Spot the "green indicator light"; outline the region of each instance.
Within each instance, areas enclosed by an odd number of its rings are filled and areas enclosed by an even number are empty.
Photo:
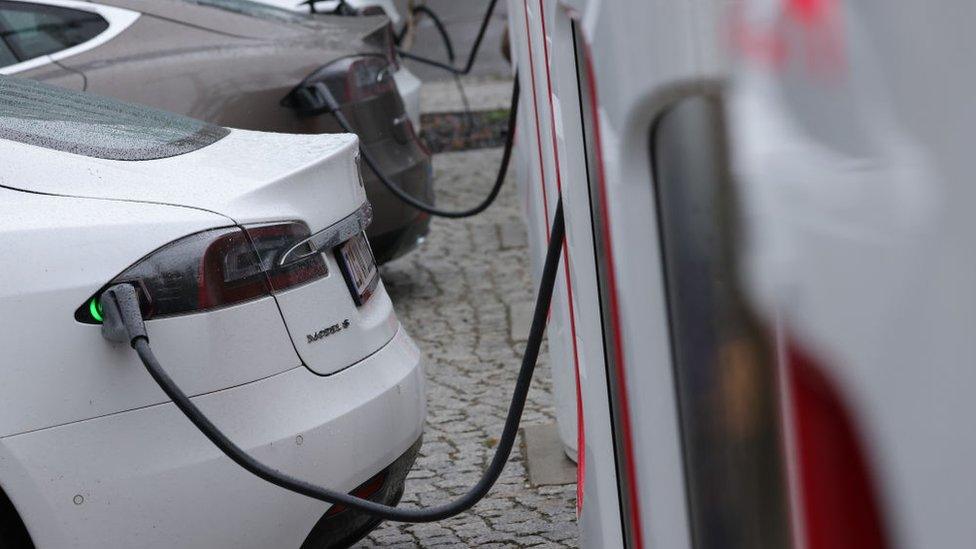
[[[93,297],[90,303],[89,307],[89,311],[92,318],[98,322],[102,322],[103,320],[101,312],[102,312],[102,308],[98,297]]]

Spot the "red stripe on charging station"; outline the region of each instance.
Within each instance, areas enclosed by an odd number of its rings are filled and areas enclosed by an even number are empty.
[[[577,514],[581,513],[583,502],[583,491],[585,479],[585,434],[580,382],[578,349],[577,340],[572,279],[570,272],[568,239],[564,239],[563,246],[563,264],[566,283],[574,364],[574,370],[577,410]],[[561,178],[553,100],[549,52],[543,0],[539,0],[539,19],[541,24],[546,72],[550,123],[550,130],[555,168],[557,189],[560,197],[562,193]]]
[[[624,464],[629,480],[626,487],[630,502],[630,518],[634,545],[639,548],[644,547],[637,489],[636,465],[634,454],[628,394],[625,378],[623,344],[620,332],[620,315],[616,283],[606,183],[598,108],[599,103],[590,47],[584,36],[583,44],[591,111],[596,154],[596,164],[599,188],[601,199],[600,204],[603,228],[603,244],[606,251],[610,312],[615,328],[613,334],[615,365],[615,372],[620,389],[621,428],[623,432]]]
[[[535,118],[535,130],[537,141],[537,147],[539,164],[541,188],[543,197],[544,218],[543,222],[545,227],[547,243],[550,237],[548,204],[543,163],[543,157],[541,141],[541,134],[538,107],[537,92],[535,82],[535,74],[533,52],[528,12],[527,0],[523,0],[528,55],[530,72],[528,76],[530,80],[533,100],[533,111]]]

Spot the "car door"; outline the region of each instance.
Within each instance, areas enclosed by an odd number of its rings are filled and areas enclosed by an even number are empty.
[[[84,90],[86,82],[82,73],[64,66],[58,61],[97,47],[115,36],[139,16],[134,12],[84,2],[62,1],[57,2],[35,1],[31,2],[0,0],[0,74],[14,75],[41,80],[64,87]]]

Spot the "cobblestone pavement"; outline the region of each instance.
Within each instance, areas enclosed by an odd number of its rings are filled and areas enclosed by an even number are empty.
[[[504,422],[526,334],[512,333],[513,309],[524,310],[524,303],[532,302],[537,281],[531,280],[525,232],[512,175],[497,201],[486,213],[469,220],[433,220],[429,238],[418,250],[382,268],[382,274],[401,320],[428,357],[428,420],[423,448],[407,483],[404,506],[431,506],[463,492],[477,481],[490,458]],[[385,523],[356,547],[576,547],[575,486],[529,487],[520,440],[503,475],[487,497],[469,512],[439,523],[415,525]],[[501,154],[500,148],[439,154],[433,158],[440,207],[471,205],[482,199],[490,188]],[[555,422],[547,356],[542,353],[523,419],[523,425]]]

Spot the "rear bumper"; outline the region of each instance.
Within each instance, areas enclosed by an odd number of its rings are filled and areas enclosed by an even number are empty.
[[[0,483],[16,506],[38,547],[100,547],[123,546],[156,547],[300,547],[329,505],[275,487],[245,472],[220,453],[172,404],[168,403],[0,439]],[[402,328],[388,344],[358,364],[328,377],[317,376],[302,366],[252,383],[195,397],[193,401],[241,446],[266,463],[299,478],[348,492],[401,458],[421,436],[425,409],[422,355]]]
[[[329,509],[316,525],[303,544],[301,549],[335,549],[348,547],[366,535],[382,522],[382,519],[339,506]],[[414,445],[392,464],[356,489],[351,494],[385,505],[397,506],[404,492],[406,478],[415,461],[422,443],[419,438]]]

